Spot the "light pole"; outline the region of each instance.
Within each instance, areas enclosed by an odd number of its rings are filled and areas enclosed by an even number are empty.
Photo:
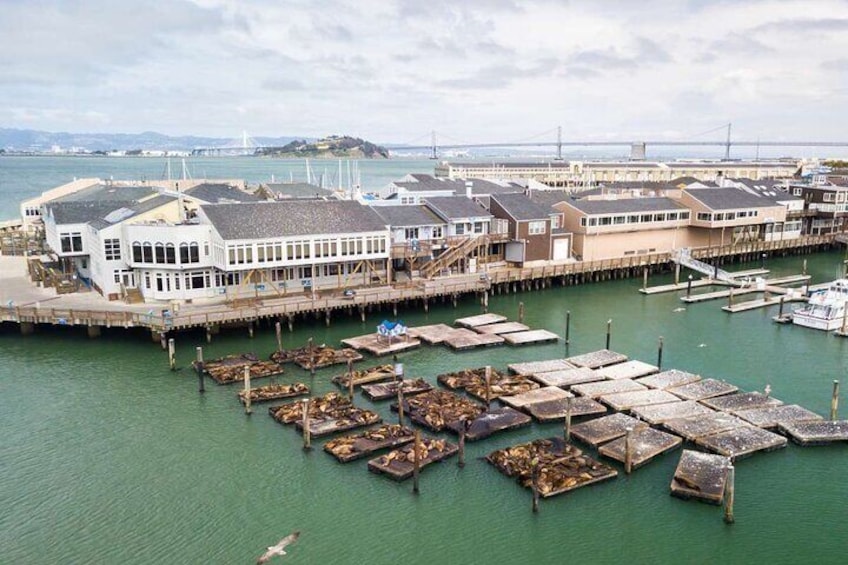
[[[764,265],[767,254],[766,253],[762,253],[761,256],[761,269],[764,269]]]
[[[688,274],[687,291],[687,297],[688,299],[691,295],[691,291],[693,278],[692,274]]]

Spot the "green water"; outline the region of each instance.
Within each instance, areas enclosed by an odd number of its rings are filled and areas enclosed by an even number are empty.
[[[368,472],[365,460],[341,466],[319,448],[305,454],[298,433],[271,420],[262,404],[247,418],[236,399],[236,387],[207,384],[207,393],[199,396],[195,377],[188,367],[197,345],[203,345],[207,358],[249,350],[265,356],[276,347],[272,328],[263,328],[252,341],[245,330],[226,330],[208,346],[200,333],[177,335],[178,373],[168,371],[166,355],[144,335],[108,329],[100,340],[88,340],[83,330],[40,328],[36,336],[20,337],[14,327],[4,326],[0,340],[0,563],[252,563],[264,549],[295,529],[303,533],[282,563],[495,563],[588,562],[673,563],[844,563],[848,537],[846,517],[848,446],[795,447],[742,459],[737,466],[736,525],[724,525],[721,508],[669,497],[669,484],[680,450],[662,457],[628,476],[542,501],[540,514],[532,515],[530,493],[479,459],[492,450],[560,432],[560,424],[538,425],[469,444],[468,464],[460,471],[455,458],[423,470],[420,496],[412,495],[410,482],[396,483]],[[845,373],[848,342],[816,331],[771,323],[774,310],[727,315],[716,302],[691,305],[681,313],[676,295],[641,296],[639,279],[492,297],[490,309],[514,317],[520,300],[526,304],[526,323],[562,333],[565,309],[572,310],[572,355],[604,346],[606,319],[613,318],[612,348],[637,359],[655,362],[658,335],[665,338],[664,365],[726,379],[749,391],[770,384],[775,397],[827,415],[832,381]],[[434,383],[436,374],[461,368],[564,356],[561,343],[520,348],[500,347],[456,354],[430,345],[401,356],[408,376],[422,376]],[[363,325],[358,318],[336,318],[331,325],[298,321],[294,333],[283,333],[286,345],[302,345],[308,337],[334,345],[343,337],[372,331],[382,315],[374,312]],[[471,297],[455,308],[439,305],[426,315],[418,308],[400,314],[409,325],[444,322],[480,312]],[[835,278],[841,263],[841,253],[807,257],[816,282]],[[305,381],[319,394],[335,388],[329,381],[334,369],[321,370],[314,378],[292,367],[277,382]],[[776,275],[800,272],[802,257],[768,261]],[[393,420],[387,403],[371,403],[357,394],[357,402]],[[667,276],[651,279],[656,285],[671,279]]]

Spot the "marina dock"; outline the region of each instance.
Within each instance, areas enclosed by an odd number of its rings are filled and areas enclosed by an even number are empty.
[[[453,422],[447,425],[447,429],[459,434],[461,429],[466,426],[465,436],[467,441],[475,441],[487,438],[496,433],[503,431],[529,426],[533,420],[528,416],[510,407],[502,407],[488,410],[472,420]]]
[[[394,448],[414,441],[414,434],[412,429],[395,424],[388,424],[356,434],[342,436],[331,440],[325,443],[324,450],[340,462],[345,463],[366,457],[385,449]]]
[[[789,422],[780,424],[780,430],[790,436],[794,443],[805,446],[814,445],[822,445],[834,442],[844,442],[848,441],[848,420],[841,420],[837,421],[821,421]]]
[[[639,468],[655,458],[681,446],[682,441],[680,437],[648,427],[634,429],[630,437],[631,461],[632,469]],[[624,436],[598,447],[598,452],[602,455],[624,464],[626,460],[625,450],[627,441]]]
[[[420,346],[422,342],[417,339],[406,336],[394,338],[390,338],[383,336],[378,333],[373,333],[341,340],[341,343],[356,350],[364,350],[376,356],[381,356],[398,353],[414,349]]]
[[[524,410],[539,422],[545,422],[557,420],[564,420],[570,412],[572,418],[577,418],[585,416],[594,416],[607,413],[607,408],[598,402],[586,397],[575,397],[571,398],[560,398],[532,403],[525,406]]]
[[[382,401],[397,398],[399,382],[395,382],[368,384],[362,386],[362,391],[365,396],[373,401]],[[422,378],[416,379],[406,379],[403,381],[402,390],[404,396],[411,396],[428,392],[434,388]]]
[[[555,386],[568,390],[572,385],[601,381],[605,379],[595,371],[585,367],[578,368],[532,373],[531,378],[544,386]]]
[[[243,390],[238,392],[239,399],[244,404],[249,397],[251,403],[255,403],[288,398],[311,394],[308,385],[299,382],[290,384],[275,384],[252,388],[247,392]]]
[[[672,495],[685,499],[695,499],[718,505],[723,501],[728,474],[729,458],[720,455],[710,454],[684,449],[670,485]]]
[[[369,471],[386,475],[393,480],[402,481],[412,477],[414,472],[413,451],[415,443],[405,445],[386,454],[369,461],[368,466]],[[441,439],[422,438],[421,443],[422,448],[419,454],[419,465],[420,469],[458,454],[458,446]]]
[[[598,369],[606,366],[624,362],[629,359],[626,355],[605,349],[596,351],[572,357],[566,358],[566,361],[576,367],[586,367],[592,369]]]

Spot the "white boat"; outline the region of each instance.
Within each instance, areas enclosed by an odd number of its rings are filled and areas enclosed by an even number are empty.
[[[837,279],[830,284],[827,289],[814,292],[810,297],[807,305],[794,311],[792,317],[793,324],[828,331],[840,329],[844,320],[846,304],[848,300],[848,279]]]

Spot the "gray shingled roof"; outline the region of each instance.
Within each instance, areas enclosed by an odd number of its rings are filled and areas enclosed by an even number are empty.
[[[523,194],[510,193],[512,194],[499,194],[491,196],[492,200],[496,202],[513,218],[517,221],[525,221],[547,219],[551,213],[549,209],[542,205],[532,200]]]
[[[530,192],[530,199],[539,204],[548,208],[552,208],[554,204],[571,199],[571,196],[563,190],[534,190]]]
[[[305,199],[311,199],[322,198],[332,196],[332,191],[313,184],[302,182],[296,182],[294,183],[267,183],[267,188],[282,198]]]
[[[464,190],[464,185],[456,181],[447,181],[434,180],[430,181],[408,182],[395,182],[394,185],[409,192],[421,192],[446,191],[456,193]]]
[[[700,188],[696,189],[687,189],[686,193],[690,195],[711,210],[727,210],[747,208],[752,208],[775,205],[774,200],[764,198],[736,188]]]
[[[304,235],[356,233],[386,230],[386,223],[372,208],[353,201],[329,200],[294,200],[233,204],[202,205],[201,209],[224,240],[255,239],[263,239]]]
[[[128,186],[105,184],[96,184],[75,192],[57,198],[52,202],[94,202],[115,201],[128,202],[137,201],[153,193],[159,192],[153,187],[149,186]]]
[[[185,190],[184,193],[192,197],[209,203],[230,202],[234,201],[239,202],[253,202],[263,200],[259,196],[245,192],[237,187],[222,183],[203,183]]]
[[[445,163],[451,167],[474,168],[495,168],[507,170],[521,168],[543,168],[560,169],[569,167],[569,162],[563,161],[531,162],[454,162],[450,161]]]
[[[435,225],[446,223],[425,206],[415,206],[407,205],[405,206],[385,206],[373,207],[374,211],[378,213],[385,223],[393,227],[409,227]]]
[[[589,215],[596,215],[637,212],[674,211],[687,208],[674,199],[660,197],[662,198],[623,198],[611,200],[576,200],[567,202],[572,206]]]
[[[121,221],[128,219],[176,200],[174,196],[158,195],[140,202],[115,200],[55,202],[46,206],[52,210],[55,224],[80,224],[89,223],[98,230],[113,224],[105,219],[108,215],[117,210],[124,208],[128,211],[120,216]]]
[[[477,203],[463,196],[455,196],[453,197],[441,197],[427,198],[425,204],[440,217],[446,220],[450,220],[468,218],[491,218],[493,217],[487,210]]]

